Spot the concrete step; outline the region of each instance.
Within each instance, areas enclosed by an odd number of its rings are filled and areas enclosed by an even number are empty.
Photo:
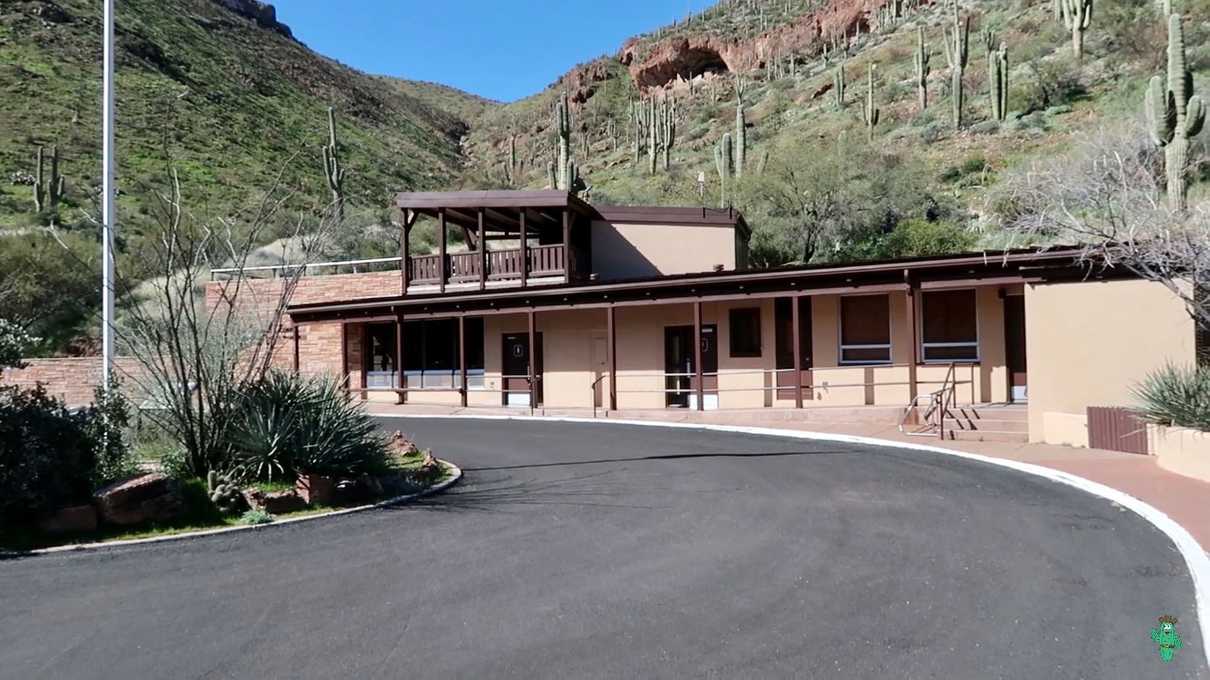
[[[1028,432],[1019,432],[984,430],[946,430],[946,439],[956,441],[973,441],[1019,443],[1028,443],[1029,437]]]
[[[1028,432],[1029,424],[1027,420],[1006,420],[985,418],[981,419],[957,418],[947,418],[945,424],[947,430],[984,431]]]
[[[999,406],[982,406],[961,406],[953,408],[950,412],[974,419],[978,419],[994,421],[1028,421],[1028,409],[1024,406],[1011,405]]]

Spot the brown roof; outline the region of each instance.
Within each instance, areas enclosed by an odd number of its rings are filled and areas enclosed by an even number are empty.
[[[919,282],[924,289],[945,285],[1000,285],[1053,278],[1086,277],[1093,274],[1087,265],[1078,263],[1079,248],[1055,248],[1047,251],[1027,250],[1002,251],[843,265],[820,265],[665,276],[625,281],[582,282],[562,285],[423,295],[394,296],[291,306],[288,312],[297,318],[352,318],[393,311],[427,313],[569,306],[583,306],[686,298],[707,299],[712,297],[856,291],[861,288],[906,289],[909,280]],[[1102,276],[1121,276],[1127,273],[1115,270],[1094,272]]]

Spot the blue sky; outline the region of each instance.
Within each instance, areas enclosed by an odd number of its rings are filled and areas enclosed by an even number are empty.
[[[496,100],[511,101],[541,91],[574,65],[607,53],[613,55],[625,39],[713,5],[713,0],[592,0],[396,0],[274,0],[279,20],[291,27],[297,37],[314,50],[365,72],[443,83]]]

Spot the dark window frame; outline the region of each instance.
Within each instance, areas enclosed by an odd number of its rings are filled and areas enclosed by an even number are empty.
[[[843,366],[879,366],[892,364],[893,356],[893,333],[890,295],[885,293],[843,295],[839,301],[838,318],[839,364]],[[845,305],[846,301],[863,298],[880,298],[885,301],[886,311],[886,342],[846,342],[845,331]],[[873,358],[846,358],[846,353],[869,356],[880,355]],[[881,352],[885,352],[885,357],[881,356]]]
[[[979,330],[979,320],[978,295],[975,288],[932,291],[922,291],[919,313],[920,335],[920,360],[923,364],[981,363],[981,346]],[[937,317],[930,318],[928,311],[929,300],[952,299],[957,294],[969,294],[970,312],[974,315],[968,322],[974,334],[973,338],[953,336],[930,340],[939,334],[931,333],[928,324]],[[969,349],[970,353],[961,353],[965,349]],[[930,358],[930,350],[934,350],[934,355]],[[944,330],[941,335],[946,336]]]
[[[729,325],[729,357],[734,358],[761,358],[763,354],[763,335],[761,326],[763,321],[762,307],[751,307],[731,308],[728,313]]]

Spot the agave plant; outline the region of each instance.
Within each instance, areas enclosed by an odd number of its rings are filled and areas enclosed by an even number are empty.
[[[1142,419],[1161,425],[1187,427],[1210,432],[1210,368],[1185,367],[1174,365],[1167,365],[1148,376],[1144,381],[1134,388],[1134,393],[1141,405],[1139,412]]]

